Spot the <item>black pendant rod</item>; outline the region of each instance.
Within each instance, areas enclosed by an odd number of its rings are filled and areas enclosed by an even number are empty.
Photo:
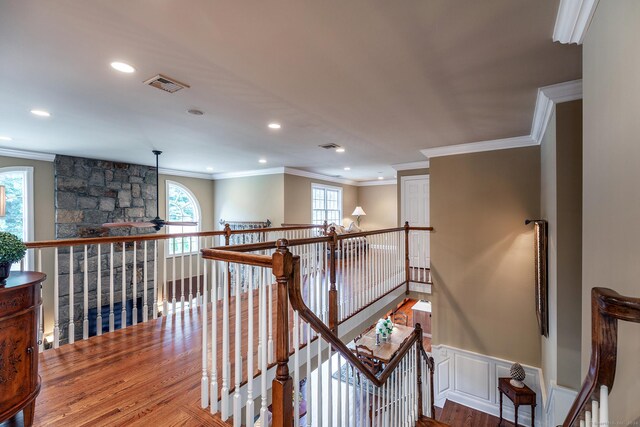
[[[156,217],[154,221],[151,222],[156,222],[156,230],[160,230],[160,224],[161,220],[159,216],[159,156],[163,152],[158,150],[154,150],[152,151],[156,158],[156,194]]]

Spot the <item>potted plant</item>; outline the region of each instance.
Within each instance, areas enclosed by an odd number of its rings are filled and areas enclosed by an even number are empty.
[[[16,237],[14,234],[7,232],[0,232],[0,287],[5,285],[6,278],[9,276],[11,267],[12,264],[21,260],[25,255],[27,248],[20,238]]]

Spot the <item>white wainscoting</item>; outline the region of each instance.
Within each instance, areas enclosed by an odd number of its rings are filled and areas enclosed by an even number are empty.
[[[499,416],[499,396],[497,385],[499,377],[509,377],[510,368],[513,362],[444,345],[437,345],[432,348],[435,361],[435,405],[441,408],[447,399],[492,415]],[[525,383],[537,394],[537,403],[535,417],[535,426],[543,426],[546,419],[542,419],[543,409],[543,401],[540,384],[542,379],[540,368],[523,365],[526,373]],[[519,406],[519,425],[531,426],[531,411],[530,406]],[[514,418],[514,407],[508,398],[503,397],[503,418],[512,422]]]
[[[545,407],[545,417],[546,425],[550,427],[554,427],[562,424],[572,405],[577,395],[577,391],[566,387],[560,386],[552,382],[550,386],[549,398]]]

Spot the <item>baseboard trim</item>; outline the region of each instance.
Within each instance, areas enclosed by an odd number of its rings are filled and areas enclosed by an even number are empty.
[[[447,399],[452,401],[495,416],[499,416],[499,394],[497,390],[498,377],[508,377],[510,368],[513,362],[499,358],[460,349],[445,345],[436,345],[432,347],[435,363],[435,405],[441,408]],[[525,383],[537,393],[537,402],[535,416],[535,425],[541,427],[545,425],[542,417],[543,413],[543,400],[541,394],[541,369],[523,364],[526,374]],[[503,418],[513,423],[515,412],[512,403],[505,397],[503,401]],[[531,411],[529,406],[519,408],[519,424],[526,425],[531,425]]]

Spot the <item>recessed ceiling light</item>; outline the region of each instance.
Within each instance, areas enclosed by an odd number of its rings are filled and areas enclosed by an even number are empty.
[[[196,109],[190,109],[186,111],[189,112],[187,113],[198,116],[201,116],[205,113],[203,111]]]
[[[121,62],[116,62],[113,62],[110,64],[112,68],[118,71],[125,73],[131,73],[135,72],[135,68],[132,66],[128,64]]]
[[[351,170],[351,168],[349,167],[345,167],[344,170],[347,171]]]
[[[12,141],[12,138],[7,136],[0,136],[0,140],[3,141]]]
[[[38,109],[32,109],[30,112],[35,115],[41,117],[50,117],[51,114],[47,111]]]
[[[346,151],[345,148],[341,147],[337,147],[339,148],[336,148],[336,152],[339,153],[344,153]]]
[[[267,163],[267,160],[265,159],[259,159],[259,163],[263,164]]]
[[[215,169],[212,167],[207,167],[206,170],[208,171],[212,171]]]
[[[378,180],[382,180],[385,178],[382,176],[378,176]]]
[[[281,125],[280,123],[272,122],[274,123],[269,123],[268,126],[271,129],[281,129]]]

